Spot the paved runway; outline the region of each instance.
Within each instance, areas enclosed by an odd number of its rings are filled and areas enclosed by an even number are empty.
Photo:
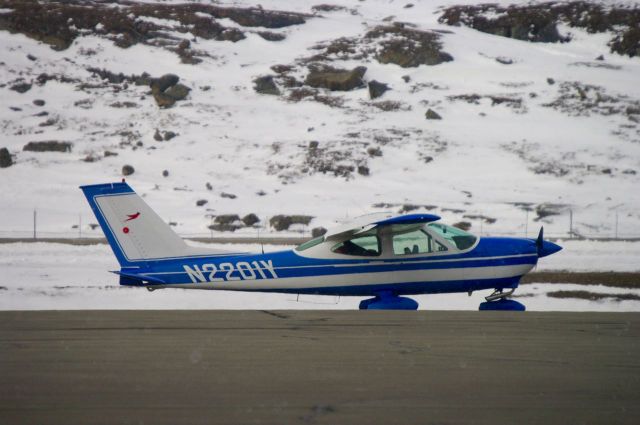
[[[225,424],[498,424],[640,424],[640,313],[577,313],[300,311],[68,311],[64,312],[0,312],[0,424],[70,424],[176,424],[180,423]]]

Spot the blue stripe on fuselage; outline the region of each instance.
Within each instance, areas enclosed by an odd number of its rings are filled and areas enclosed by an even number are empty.
[[[379,259],[375,257],[368,259],[319,259],[303,257],[290,250],[264,254],[235,255],[226,257],[190,258],[168,261],[149,262],[146,270],[137,269],[137,273],[143,275],[147,274],[168,284],[193,283],[184,268],[186,266],[202,270],[204,265],[214,264],[218,267],[224,263],[236,264],[242,262],[253,264],[267,261],[274,266],[278,278],[289,278],[383,272],[429,270],[478,267],[494,267],[527,264],[535,265],[537,261],[535,241],[526,239],[502,238],[482,238],[476,247],[470,252],[451,255],[429,255],[414,257],[401,256],[390,259]],[[255,272],[256,280],[273,277],[267,270],[263,269],[265,276]],[[239,271],[235,270],[228,277],[240,278]],[[226,277],[225,274],[217,274],[217,277]]]
[[[284,293],[318,295],[353,296],[366,296],[373,295],[384,292],[389,292],[400,295],[432,294],[477,291],[487,289],[496,289],[517,288],[521,276],[505,278],[486,279],[445,281],[427,282],[406,282],[366,285],[345,286],[285,289],[261,290],[261,292]]]

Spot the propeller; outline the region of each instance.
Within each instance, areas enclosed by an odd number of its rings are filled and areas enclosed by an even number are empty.
[[[548,241],[544,241],[544,230],[543,225],[540,229],[538,236],[535,243],[536,244],[537,252],[539,258],[547,256],[559,251],[563,248],[562,247],[554,243]]]
[[[539,255],[541,251],[542,251],[544,243],[544,238],[543,240],[544,232],[544,228],[545,227],[541,226],[538,236],[536,240],[536,245],[538,253]]]

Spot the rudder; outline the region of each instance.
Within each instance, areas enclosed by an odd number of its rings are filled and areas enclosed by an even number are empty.
[[[142,199],[126,182],[80,186],[87,199],[121,267],[134,266],[141,262],[182,257],[190,254],[190,249],[185,243]]]

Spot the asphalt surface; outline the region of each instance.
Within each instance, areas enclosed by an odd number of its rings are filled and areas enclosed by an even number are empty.
[[[297,311],[56,311],[50,312],[0,312],[0,424],[178,424],[182,423],[223,424],[554,424],[640,424],[640,313],[443,312]]]

